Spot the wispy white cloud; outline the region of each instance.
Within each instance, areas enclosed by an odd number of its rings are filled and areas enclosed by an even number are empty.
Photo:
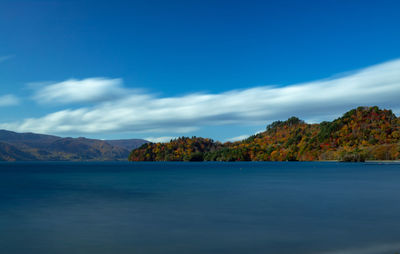
[[[9,55],[5,56],[0,56],[0,63],[10,59],[14,57],[14,55]]]
[[[102,102],[103,101],[113,100],[124,95],[124,90],[122,87],[122,79],[91,78],[81,80],[71,79],[61,82],[53,84],[48,84],[42,88],[38,89],[33,97],[37,102],[42,103],[67,104],[72,103]]]
[[[17,105],[19,104],[19,100],[16,96],[9,94],[8,95],[4,95],[0,96],[0,107],[8,106],[12,106]]]
[[[265,131],[265,129],[263,130],[259,130],[252,134],[245,134],[241,135],[226,139],[226,141],[233,142],[240,141],[246,139],[252,135],[257,135],[255,134],[261,133]]]
[[[168,136],[164,136],[162,137],[150,137],[144,138],[145,140],[155,143],[164,143],[169,142],[169,141],[177,138],[178,137]]]
[[[36,94],[37,99],[49,102],[77,103],[87,101],[98,102],[91,106],[58,111],[39,118],[31,118],[18,122],[1,124],[0,128],[11,129],[17,131],[29,131],[58,134],[81,133],[136,133],[140,132],[161,133],[181,133],[192,131],[201,126],[233,124],[265,124],[273,120],[284,119],[294,115],[306,120],[310,119],[314,121],[329,120],[351,108],[363,105],[377,105],[381,107],[400,109],[400,60],[395,60],[360,70],[351,74],[330,79],[292,85],[284,87],[274,86],[265,86],[239,90],[233,90],[217,94],[207,93],[192,94],[172,97],[160,97],[146,93],[138,93],[126,88],[122,88],[120,80],[95,78],[83,80],[71,80],[48,86]],[[119,94],[122,89],[124,96]]]
[[[243,140],[249,137],[251,135],[244,134],[246,135],[242,135],[234,137],[228,139],[226,140],[232,142],[239,141]]]

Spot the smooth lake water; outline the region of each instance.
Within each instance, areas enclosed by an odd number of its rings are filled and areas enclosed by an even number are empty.
[[[306,254],[351,254],[400,253],[400,164],[315,162],[309,163],[286,162],[280,163],[260,163],[0,163],[0,253],[5,254],[53,253],[58,254],[119,254],[152,253],[175,254],[237,253]]]

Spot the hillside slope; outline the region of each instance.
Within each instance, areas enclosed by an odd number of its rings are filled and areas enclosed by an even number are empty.
[[[32,154],[24,152],[12,145],[2,142],[0,142],[0,161],[24,161],[35,160],[35,158]]]
[[[0,161],[107,161],[126,160],[129,155],[131,149],[126,149],[126,144],[139,146],[147,141],[139,139],[123,140],[118,140],[116,144],[111,140],[106,141],[102,140],[82,138],[64,138],[55,136],[31,133],[18,133],[5,130],[0,130]],[[122,142],[125,145],[117,145]]]
[[[168,143],[146,144],[138,149],[132,151],[129,158],[131,161],[164,160],[185,161],[190,159],[194,152],[204,160],[213,161],[292,161],[296,160],[303,161],[326,160],[359,161],[368,160],[392,160],[400,158],[400,119],[395,116],[391,110],[382,110],[377,107],[360,107],[346,113],[341,117],[331,122],[323,122],[319,124],[308,124],[294,116],[285,121],[277,121],[268,126],[264,132],[254,135],[243,141],[222,144],[208,139],[208,143],[203,150],[193,149],[199,145],[199,138],[181,138]]]
[[[130,151],[139,147],[145,143],[149,143],[148,142],[147,140],[139,139],[122,139],[120,140],[106,140],[104,141],[113,146],[120,147],[126,149]]]

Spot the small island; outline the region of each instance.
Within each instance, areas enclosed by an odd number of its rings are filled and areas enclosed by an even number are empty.
[[[190,138],[184,137],[172,140],[167,143],[147,143],[132,151],[129,157],[129,161],[327,161],[332,160],[336,161],[361,162],[368,160],[400,160],[400,119],[390,110],[375,107],[361,107],[348,111],[341,117],[331,122],[322,122],[318,124],[308,124],[296,117],[292,117],[285,121],[277,121],[267,126],[265,131],[254,135],[242,141],[221,143],[208,138],[194,137]]]

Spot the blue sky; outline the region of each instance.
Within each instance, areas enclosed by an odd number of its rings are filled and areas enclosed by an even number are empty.
[[[334,119],[348,109],[361,105],[375,105],[393,109],[399,114],[400,76],[400,34],[399,1],[173,1],[38,1],[0,1],[0,128],[24,132],[28,131],[70,136],[84,136],[96,138],[147,138],[158,140],[185,135],[205,136],[223,141],[237,137],[243,137],[265,129],[265,125],[274,120],[283,120],[294,114],[310,122]]]

